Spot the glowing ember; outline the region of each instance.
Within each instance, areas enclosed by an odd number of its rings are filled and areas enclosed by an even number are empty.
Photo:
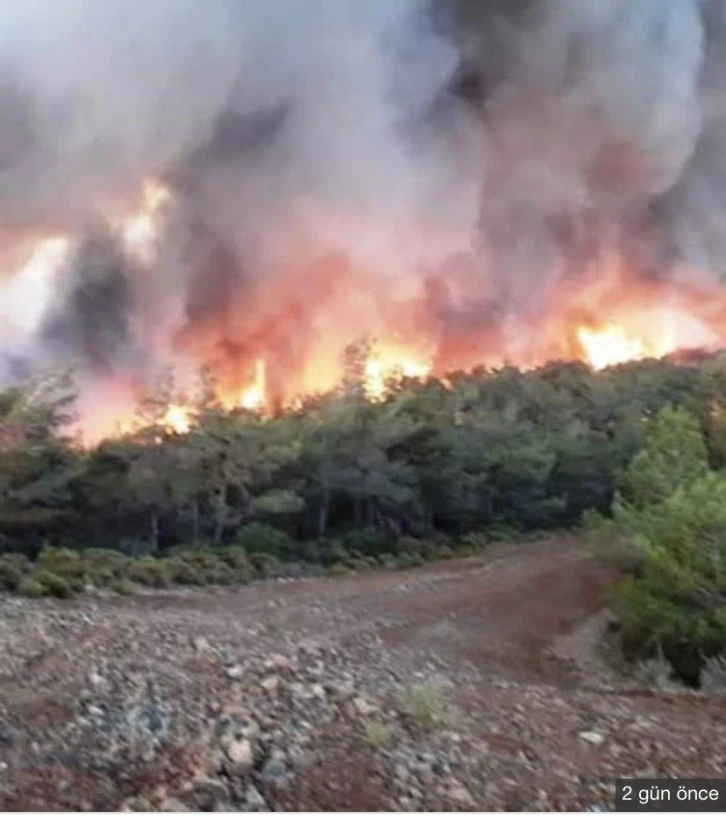
[[[244,408],[253,411],[261,410],[265,405],[267,401],[266,378],[265,364],[263,360],[258,359],[255,364],[255,377],[253,383],[244,389],[239,398],[239,405]]]
[[[65,259],[70,245],[69,239],[63,237],[52,237],[38,241],[25,265],[16,273],[0,289],[0,337],[13,328],[29,331],[36,327],[45,311],[52,294],[55,276]]]
[[[122,232],[125,243],[131,250],[143,259],[147,259],[151,253],[157,233],[157,219],[162,206],[170,200],[170,193],[165,187],[153,181],[146,181],[143,186],[143,198],[140,210],[129,218],[123,221]]]
[[[623,327],[610,323],[599,329],[584,327],[578,328],[577,335],[589,364],[595,369],[599,369],[633,360],[641,359],[647,355],[645,344],[642,338],[630,336]]]
[[[365,390],[369,398],[379,399],[385,395],[386,389],[386,383],[390,378],[400,376],[412,378],[424,378],[429,374],[431,369],[430,365],[396,348],[383,345],[376,345],[365,365]]]
[[[161,425],[169,431],[179,434],[186,434],[191,428],[193,419],[191,410],[183,406],[171,404],[168,408],[161,421]]]

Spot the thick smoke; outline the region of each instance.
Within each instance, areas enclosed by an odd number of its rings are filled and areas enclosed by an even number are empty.
[[[0,5],[0,271],[11,273],[36,237],[63,234],[76,242],[25,350],[43,363],[71,360],[98,374],[144,369],[184,355],[212,364],[222,380],[239,384],[263,350],[269,357],[271,386],[299,376],[311,351],[399,324],[401,331],[424,328],[443,363],[470,362],[494,344],[501,359],[529,346],[547,305],[570,283],[596,274],[616,250],[627,257],[639,277],[683,277],[713,284],[726,265],[724,170],[726,143],[725,13],[719,0],[367,0],[308,0],[295,4],[259,0],[162,0],[131,5],[125,0],[27,0]],[[114,221],[99,229],[99,221],[133,203],[145,178],[161,181],[173,192],[153,263],[131,255]]]

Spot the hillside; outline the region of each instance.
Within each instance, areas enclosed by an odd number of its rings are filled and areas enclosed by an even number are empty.
[[[608,617],[604,607],[610,578],[576,537],[494,547],[485,556],[447,561],[405,572],[367,572],[347,577],[263,582],[239,590],[152,592],[130,599],[108,595],[61,602],[0,598],[0,654],[6,659],[0,674],[0,809],[256,809],[339,810],[428,809],[611,809],[616,776],[723,776],[726,742],[718,728],[726,716],[723,702],[691,691],[653,692],[620,675],[602,650]]]

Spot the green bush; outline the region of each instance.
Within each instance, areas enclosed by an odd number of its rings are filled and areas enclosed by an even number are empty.
[[[273,555],[265,553],[250,553],[249,558],[255,572],[259,577],[268,578],[276,576],[281,567],[281,562]]]
[[[341,563],[348,564],[351,558],[350,552],[345,548],[340,540],[332,539],[322,545],[323,562],[329,565],[340,562]]]
[[[418,554],[427,561],[436,560],[442,547],[433,540],[421,539],[409,536],[402,536],[397,540],[395,550],[397,554],[407,553],[410,554]]]
[[[386,724],[377,720],[371,720],[364,725],[363,734],[365,739],[368,744],[375,748],[381,748],[390,746],[393,740],[393,730]]]
[[[135,594],[135,587],[127,578],[121,578],[113,581],[110,585],[110,590],[117,594],[127,596]]]
[[[230,569],[218,552],[204,549],[185,549],[177,552],[174,557],[168,559],[171,579],[175,582],[203,585],[207,584],[226,585],[235,581]]]
[[[12,553],[0,556],[0,590],[12,591],[16,591],[30,570],[30,563],[26,557],[21,554]]]
[[[398,568],[403,569],[418,567],[425,565],[425,560],[420,554],[413,552],[405,552],[397,556],[396,562]]]
[[[129,579],[139,584],[154,588],[165,588],[169,586],[171,582],[170,571],[168,561],[151,557],[144,557],[139,559],[131,561],[128,567],[128,575]]]
[[[333,564],[327,568],[328,575],[333,576],[342,576],[351,574],[353,570],[350,566],[340,562]]]
[[[462,545],[474,553],[484,552],[490,545],[491,541],[491,535],[480,532],[470,532],[462,536],[461,541]],[[508,537],[503,539],[509,539]]]
[[[692,684],[697,683],[704,658],[726,650],[726,525],[726,478],[716,474],[709,474],[683,485],[663,501],[638,508],[622,505],[616,509],[616,520],[629,532],[644,558],[638,576],[629,578],[620,587],[618,599],[623,628],[623,648],[633,658],[652,655],[660,649],[682,678]]]
[[[623,525],[623,521],[605,517],[596,511],[589,511],[582,516],[582,527],[598,558],[602,563],[626,572],[637,573],[641,570],[644,557],[642,549],[638,546],[631,528]]]
[[[203,586],[207,582],[205,573],[202,567],[190,562],[179,556],[166,558],[166,566],[170,582],[182,585],[192,585]]]
[[[88,579],[93,585],[101,587],[109,586],[116,580],[124,577],[128,568],[129,558],[120,552],[110,549],[93,548],[84,551],[82,555]]]
[[[698,419],[686,409],[665,407],[658,414],[648,427],[645,444],[626,469],[621,484],[627,501],[638,507],[663,501],[679,488],[705,475],[708,471],[708,455],[703,433]]]
[[[60,598],[68,598],[72,597],[75,591],[69,580],[45,569],[37,572],[34,578],[38,585],[42,588],[45,595]]]
[[[520,530],[514,526],[501,523],[496,523],[486,529],[486,540],[492,542],[508,542],[517,540],[521,534]],[[476,549],[480,550],[479,545]]]
[[[288,534],[268,524],[258,522],[254,522],[245,526],[238,531],[233,545],[243,548],[248,554],[257,553],[269,554],[279,559],[287,559],[292,557],[294,552],[294,543]]]
[[[451,720],[451,713],[443,692],[440,687],[427,683],[420,683],[412,685],[401,692],[399,700],[401,710],[421,727],[427,730],[433,730],[448,724]]]
[[[42,585],[37,580],[32,577],[25,577],[19,585],[17,589],[18,593],[24,596],[34,598],[39,598],[45,596],[46,591]]]
[[[374,556],[386,550],[390,543],[389,539],[382,533],[373,527],[368,527],[360,529],[354,529],[348,532],[342,537],[341,542],[345,550],[350,553],[357,552],[367,556],[373,555]]]
[[[82,589],[85,583],[88,572],[86,562],[82,553],[68,548],[61,548],[46,546],[41,551],[36,559],[37,569],[47,572],[64,579],[78,590]]]
[[[219,556],[222,562],[228,567],[229,575],[233,582],[245,584],[251,582],[254,577],[254,568],[244,548],[239,546],[230,546],[220,549]]]

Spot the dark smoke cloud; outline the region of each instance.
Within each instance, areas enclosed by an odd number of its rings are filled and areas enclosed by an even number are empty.
[[[40,334],[41,344],[51,350],[57,364],[70,363],[101,376],[109,376],[120,366],[132,366],[139,354],[134,348],[131,320],[134,307],[131,286],[131,266],[115,237],[101,226],[90,229],[83,243],[69,260],[60,277],[61,300],[53,305],[41,328]]]
[[[685,265],[705,281],[715,281],[726,265],[724,161],[726,157],[726,15],[719,0],[367,0],[311,0],[273,4],[264,0],[159,0],[129,5],[128,0],[28,0],[0,7],[0,229],[7,232],[62,231],[79,237],[113,205],[136,196],[141,178],[164,178],[176,194],[152,270],[129,258],[112,234],[88,238],[63,274],[31,350],[43,360],[68,357],[102,373],[165,357],[198,336],[212,357],[242,357],[272,339],[283,370],[294,367],[316,330],[310,305],[353,280],[360,292],[393,289],[398,278],[427,276],[433,314],[444,336],[465,339],[477,323],[493,328],[506,350],[528,342],[528,330],[561,281],[576,278],[608,249],[623,247],[646,275],[681,275]],[[401,227],[434,224],[454,237],[435,258],[400,240]],[[467,283],[463,299],[449,277],[453,266]],[[276,302],[283,289],[296,298]]]

